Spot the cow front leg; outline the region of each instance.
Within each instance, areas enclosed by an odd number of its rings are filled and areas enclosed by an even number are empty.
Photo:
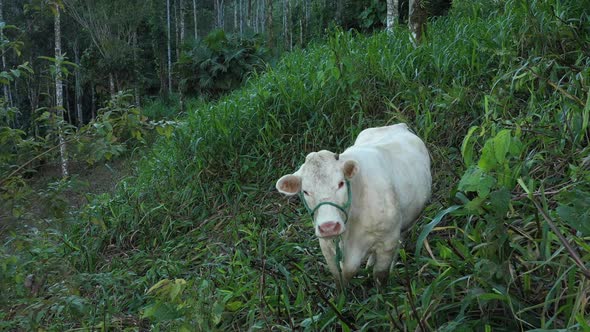
[[[332,240],[328,240],[320,239],[319,243],[330,272],[333,276],[336,282],[338,289],[343,289],[348,283],[358,269],[359,264],[357,264],[349,259],[345,262],[336,262],[336,249],[334,244]],[[340,265],[340,270],[338,266],[338,265]]]
[[[325,240],[321,238],[319,241],[321,250],[324,257],[326,261],[328,268],[330,272],[333,276],[336,281],[338,288],[340,289],[345,286],[346,283],[341,281],[339,277],[339,273],[338,268],[336,264],[335,257],[336,257],[334,244],[330,241]]]

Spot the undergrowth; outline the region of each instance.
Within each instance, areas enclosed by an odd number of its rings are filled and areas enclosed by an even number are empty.
[[[115,195],[99,194],[83,209],[65,216],[44,232],[10,236],[0,255],[0,328],[21,330],[114,329],[141,330],[376,330],[503,331],[564,329],[589,331],[589,275],[586,262],[590,259],[589,224],[590,183],[588,129],[590,114],[590,17],[588,1],[456,0],[449,15],[429,23],[429,33],[421,45],[414,48],[404,28],[367,37],[350,32],[334,31],[326,43],[286,55],[276,67],[250,77],[246,86],[215,102],[190,110],[168,139],[162,137],[137,165],[136,175],[120,183]],[[363,128],[406,122],[426,141],[433,159],[434,198],[408,236],[392,271],[389,286],[377,293],[364,270],[344,294],[337,294],[302,207],[296,199],[289,201],[274,191],[274,180],[298,166],[308,152],[320,149],[343,151]]]

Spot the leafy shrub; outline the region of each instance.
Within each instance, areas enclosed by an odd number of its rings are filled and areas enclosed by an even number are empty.
[[[109,160],[114,157],[121,155],[125,151],[146,143],[146,138],[150,131],[156,130],[158,134],[170,136],[175,124],[173,121],[160,121],[156,122],[150,121],[147,117],[142,114],[142,110],[134,104],[134,97],[131,93],[125,92],[119,92],[110,100],[106,107],[99,110],[96,118],[80,130],[77,142],[77,147],[78,157],[91,164],[103,160]]]
[[[248,39],[228,38],[223,30],[215,30],[207,35],[202,41],[198,41],[191,49],[184,51],[176,64],[175,69],[180,80],[180,87],[184,93],[196,93],[209,95],[214,97],[232,90],[241,85],[246,76],[254,70],[262,67],[265,50],[261,45],[261,41],[256,38]]]

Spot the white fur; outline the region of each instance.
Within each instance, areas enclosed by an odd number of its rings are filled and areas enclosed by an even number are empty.
[[[424,207],[430,196],[431,190],[430,157],[422,140],[408,130],[406,124],[401,123],[396,125],[367,129],[361,132],[354,145],[345,150],[337,159],[334,153],[327,151],[312,152],[306,158],[306,162],[293,174],[284,176],[277,181],[277,189],[284,194],[293,195],[303,190],[309,194],[304,196],[308,204],[312,209],[321,202],[327,201],[342,205],[348,200],[346,186],[338,188],[339,183],[347,179],[344,173],[345,165],[356,166],[349,179],[353,196],[347,223],[345,224],[345,215],[338,209],[330,205],[324,205],[319,208],[314,217],[314,226],[321,248],[331,272],[338,282],[341,278],[336,266],[333,236],[341,235],[340,245],[345,255],[342,262],[342,277],[344,284],[357,272],[363,260],[372,255],[374,262],[374,275],[380,279],[386,277],[394,257],[400,238],[401,231],[412,225]],[[318,227],[327,222],[335,222],[340,224],[340,232],[323,238]]]

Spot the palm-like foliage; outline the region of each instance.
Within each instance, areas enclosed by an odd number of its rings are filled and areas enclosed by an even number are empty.
[[[176,65],[176,71],[180,81],[180,87],[184,93],[202,93],[214,97],[237,88],[249,73],[263,65],[264,50],[256,38],[240,40],[236,38],[229,39],[222,30],[214,30],[201,41],[197,42],[191,49],[184,51]]]

